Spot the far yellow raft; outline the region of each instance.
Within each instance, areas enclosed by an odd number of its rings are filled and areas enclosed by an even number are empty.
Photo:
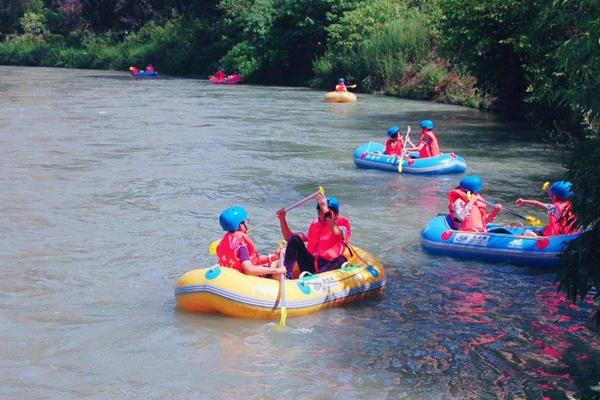
[[[329,103],[335,103],[339,102],[344,103],[348,103],[357,101],[357,98],[355,94],[350,92],[341,92],[334,91],[326,93],[325,97],[325,101]]]
[[[266,319],[280,317],[281,307],[280,281],[273,279],[245,275],[232,268],[216,266],[211,268],[197,269],[185,273],[179,280],[175,290],[176,302],[183,311],[210,313],[216,312],[235,317]],[[311,313],[325,308],[338,306],[365,298],[382,294],[386,281],[384,270],[380,261],[369,253],[358,248],[353,248],[357,254],[350,257],[348,253],[349,263],[343,268],[314,275],[308,275],[298,279],[285,281],[285,303],[288,317]]]

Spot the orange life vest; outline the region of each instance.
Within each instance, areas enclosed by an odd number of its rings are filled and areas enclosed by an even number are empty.
[[[238,249],[243,246],[247,248],[251,262],[256,265],[260,265],[262,260],[260,254],[256,251],[256,247],[250,237],[246,233],[239,231],[234,232],[228,232],[224,235],[216,249],[219,262],[221,266],[233,268],[243,273],[242,263],[238,256]]]
[[[329,261],[343,255],[345,248],[345,244],[344,239],[334,234],[331,230],[326,222],[322,222],[317,219],[310,224],[308,232],[308,238],[307,251],[315,257],[315,259],[322,258]],[[335,223],[341,228],[345,228],[346,232],[345,239],[346,243],[350,243],[351,233],[351,229],[349,220],[343,217],[338,216],[335,220]]]
[[[403,144],[402,140],[399,139],[394,141],[391,138],[386,141],[384,154],[389,155],[394,155],[401,156],[403,152],[404,148],[404,144]]]
[[[558,217],[553,213],[549,213],[549,222],[543,232],[543,236],[565,235],[577,232],[575,225],[577,221],[577,217],[573,211],[572,202],[569,200],[559,200],[552,203],[558,209],[559,213]]]
[[[431,130],[424,130],[419,140],[424,146],[419,152],[419,157],[422,158],[433,157],[437,156],[441,154],[438,143],[436,137]],[[430,143],[428,145],[424,140],[425,138],[429,138]]]
[[[454,207],[455,200],[462,199],[466,205],[469,201],[469,200],[466,192],[460,188],[456,188],[448,193],[448,206],[451,219],[454,221],[458,229],[468,231],[476,231],[480,232],[486,230],[487,220],[487,207],[478,194],[474,194],[477,198],[469,215],[461,222],[456,218],[453,205]]]

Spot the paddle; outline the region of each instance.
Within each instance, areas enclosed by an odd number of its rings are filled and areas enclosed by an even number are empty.
[[[280,316],[279,327],[284,329],[286,325],[287,311],[285,301],[285,274],[280,274],[280,297],[281,295],[280,304],[280,309],[281,307]],[[285,252],[285,248],[283,248],[280,253],[280,257],[279,264],[280,266],[284,266]]]
[[[325,194],[324,188],[320,186],[318,191],[309,195],[289,206],[284,209],[286,213],[296,208],[310,200],[314,198],[320,193]],[[216,255],[216,249],[220,242],[220,238],[210,243],[208,250],[210,255]],[[275,217],[270,218],[262,223],[252,227],[248,231],[255,230],[264,225],[276,219],[277,215],[273,216]]]
[[[543,191],[547,193],[550,199],[552,199],[551,195],[549,189],[550,191],[551,183],[547,181],[543,184],[542,189]]]
[[[409,139],[409,136],[411,128],[409,124],[407,130],[404,141],[403,142],[403,150],[399,159],[398,166],[398,172],[401,173],[403,172],[403,168],[402,165],[406,151],[405,152],[404,148],[406,144]]]
[[[537,227],[544,227],[545,225],[542,221],[535,217],[529,215],[525,215],[503,206],[501,211],[504,211],[508,213],[524,220],[531,224],[532,226]],[[489,206],[491,206],[495,207],[495,204],[491,202],[484,199],[480,199]]]

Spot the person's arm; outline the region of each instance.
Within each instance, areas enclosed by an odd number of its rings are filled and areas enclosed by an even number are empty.
[[[285,209],[281,209],[277,211],[277,216],[279,220],[280,224],[280,227],[283,238],[287,241],[289,240],[292,235],[292,232],[290,228],[286,219],[286,213]]]
[[[494,209],[490,212],[486,219],[486,223],[490,223],[493,222],[494,219],[497,214],[501,211],[502,207],[502,205],[500,204],[495,204],[495,205]]]
[[[254,265],[250,259],[247,247],[243,246],[239,246],[237,254],[242,263],[242,269],[245,274],[249,275],[260,276],[264,275],[285,273],[287,271],[282,267],[278,268],[277,260],[279,259],[278,254],[265,256],[258,260],[259,265]]]
[[[325,221],[331,231],[335,236],[340,237],[343,239],[345,239],[343,231],[340,228],[336,223],[334,218],[333,211],[329,210],[327,211],[326,211],[324,215]]]
[[[458,199],[453,203],[453,207],[455,218],[459,221],[464,221],[470,214],[473,206],[473,202],[465,203],[462,199]]]
[[[418,146],[410,147],[405,149],[406,152],[416,151],[420,151],[425,145],[425,143],[421,141]]]
[[[529,200],[521,198],[517,199],[515,203],[516,207],[529,206],[530,206],[541,209],[548,210],[548,204],[541,202],[537,200]]]
[[[262,276],[262,275],[277,274],[277,275],[286,273],[286,268],[279,266],[270,267],[260,266],[254,265],[251,261],[247,260],[242,263],[243,272],[247,275]]]

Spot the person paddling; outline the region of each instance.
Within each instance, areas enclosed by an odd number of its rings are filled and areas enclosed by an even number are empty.
[[[226,75],[222,67],[218,67],[217,71],[215,75],[218,80],[220,81],[226,78]]]
[[[384,154],[387,155],[402,157],[404,149],[404,145],[403,139],[399,137],[400,133],[400,127],[394,126],[388,129],[387,134],[388,138],[385,144],[385,149]]]
[[[435,157],[441,154],[441,152],[438,143],[437,138],[433,131],[434,125],[433,121],[429,120],[422,120],[419,125],[422,129],[421,135],[419,139],[419,144],[414,147],[405,148],[407,152],[414,151],[419,151],[419,158]]]
[[[534,230],[529,232],[539,235],[547,236],[564,235],[575,233],[579,231],[576,227],[577,221],[577,217],[573,210],[572,199],[574,193],[572,189],[572,183],[568,181],[557,181],[552,184],[548,192],[553,203],[549,204],[536,200],[524,199],[520,198],[516,200],[515,207],[530,206],[545,210],[548,214],[548,225],[542,230]]]
[[[285,208],[277,211],[283,237],[287,242],[284,261],[288,278],[293,278],[294,266],[298,265],[300,271],[307,271],[311,273],[318,273],[338,269],[347,261],[344,251],[351,238],[351,225],[349,219],[339,215],[339,201],[334,197],[326,197],[321,192],[316,196],[317,202],[317,219],[313,220],[308,229],[308,233],[293,233],[290,229],[286,217]]]
[[[155,69],[153,65],[149,64],[146,67],[145,71],[148,73],[151,73],[155,72]]]
[[[341,77],[340,77],[336,86],[335,89],[336,92],[346,92],[348,91],[347,88],[345,84],[345,79]]]
[[[454,224],[456,229],[465,231],[482,232],[486,232],[488,223],[491,223],[502,208],[501,204],[496,204],[493,210],[488,215],[486,202],[480,194],[483,187],[483,182],[479,176],[475,175],[469,175],[460,180],[459,186],[455,188],[448,193],[448,205],[450,217]]]
[[[138,67],[134,66],[130,66],[129,70],[132,75],[137,75],[140,71]]]
[[[226,232],[216,249],[216,253],[219,261],[219,265],[235,269],[242,273],[249,275],[261,276],[274,274],[274,278],[279,279],[280,275],[285,273],[286,269],[278,265],[279,255],[278,253],[262,256],[258,253],[252,240],[247,233],[249,221],[247,212],[242,206],[233,206],[223,211],[219,218],[220,225]]]

